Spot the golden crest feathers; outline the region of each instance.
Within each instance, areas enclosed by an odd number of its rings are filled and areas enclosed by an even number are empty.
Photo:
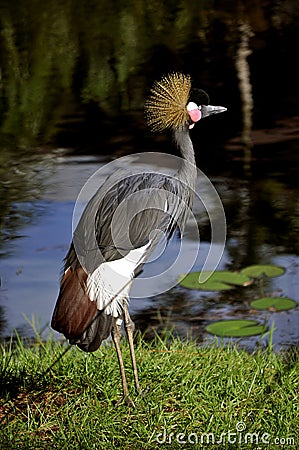
[[[160,81],[155,82],[145,103],[145,113],[148,126],[154,131],[160,132],[166,129],[178,128],[184,125],[184,124],[188,119],[187,105],[191,88],[191,76],[175,72],[162,77]]]

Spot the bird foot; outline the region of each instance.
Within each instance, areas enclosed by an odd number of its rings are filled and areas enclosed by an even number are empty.
[[[143,389],[139,389],[141,388],[137,389],[138,396],[143,397],[145,397],[148,393],[150,390],[149,388]]]
[[[136,406],[132,399],[131,399],[129,395],[122,395],[120,399],[116,402],[115,406],[119,406],[120,404],[124,403],[128,406],[134,408]],[[137,388],[138,397],[145,397],[148,393],[150,390],[149,388],[142,390],[139,388],[138,390]]]
[[[134,408],[135,408],[135,404],[134,403],[128,395],[126,396],[123,395],[116,403],[116,406],[118,406],[122,403],[124,403],[128,406]]]

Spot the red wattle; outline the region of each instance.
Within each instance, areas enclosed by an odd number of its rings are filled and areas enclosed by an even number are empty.
[[[198,108],[194,109],[190,111],[188,111],[191,119],[194,122],[196,122],[200,120],[201,118],[201,112]]]

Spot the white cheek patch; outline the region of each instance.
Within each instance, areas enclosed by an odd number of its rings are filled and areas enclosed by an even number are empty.
[[[193,123],[193,124],[190,125],[189,128],[193,128],[194,124],[195,123],[201,119],[202,115],[201,111],[201,107],[197,105],[197,104],[193,102],[189,102],[187,106],[187,110],[191,119]]]
[[[198,105],[194,102],[189,102],[187,105],[187,111],[189,112],[193,110],[198,109]]]

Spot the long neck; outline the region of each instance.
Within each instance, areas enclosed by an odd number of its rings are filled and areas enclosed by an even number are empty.
[[[174,139],[176,144],[180,151],[181,155],[183,159],[181,166],[177,174],[179,178],[187,183],[188,185],[193,186],[195,182],[196,176],[196,166],[195,155],[192,142],[189,133],[189,129],[178,129],[174,131]]]

